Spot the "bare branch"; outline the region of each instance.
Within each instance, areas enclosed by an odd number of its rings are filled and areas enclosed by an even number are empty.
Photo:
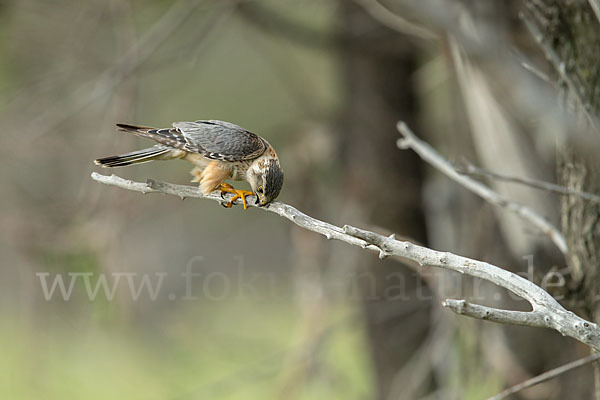
[[[521,66],[526,70],[530,72],[535,76],[541,80],[553,86],[555,86],[555,85],[547,74],[543,72],[538,68],[530,63],[526,61],[520,61]]]
[[[105,184],[143,193],[159,193],[168,194],[180,197],[181,199],[190,198],[204,198],[216,201],[220,203],[228,202],[232,195],[226,194],[223,199],[217,191],[204,196],[196,186],[180,185],[156,181],[148,179],[146,183],[137,182],[121,178],[115,175],[107,176],[93,172],[91,176],[95,180]],[[370,245],[364,241],[345,233],[340,227],[312,218],[293,207],[280,202],[273,202],[267,206],[259,208],[275,213],[291,221],[297,225],[309,230],[323,235],[328,239],[334,239],[338,240],[367,249],[378,250],[375,246]],[[248,207],[257,207],[252,199],[248,203]],[[241,200],[237,199],[234,203],[241,204]]]
[[[563,254],[567,254],[567,247],[565,239],[560,231],[547,220],[528,207],[510,200],[494,191],[487,186],[473,179],[458,173],[450,163],[445,159],[433,148],[427,143],[417,138],[416,136],[404,122],[400,121],[397,126],[398,131],[404,136],[397,140],[397,146],[401,149],[406,149],[410,148],[414,151],[425,161],[458,183],[465,187],[492,204],[506,209],[518,215],[527,221],[551,239]]]
[[[414,260],[420,264],[447,269],[489,281],[510,291],[529,301],[533,310],[529,312],[518,312],[473,305],[461,300],[446,300],[443,305],[458,313],[474,317],[508,324],[550,328],[581,341],[596,349],[600,344],[600,327],[594,323],[585,320],[566,310],[549,294],[538,286],[524,278],[511,272],[488,263],[460,256],[447,252],[441,252],[407,242],[401,241],[372,232],[344,225],[344,232],[361,239],[379,248],[380,256],[397,256]]]
[[[595,353],[591,355],[558,367],[511,387],[496,395],[489,398],[488,400],[501,400],[506,398],[513,394],[538,384],[556,377],[571,370],[581,367],[600,359],[600,353]]]
[[[506,310],[498,309],[470,303],[464,300],[452,299],[447,299],[441,304],[458,314],[480,319],[506,324],[517,325],[541,327],[545,327],[544,313],[531,311],[527,312]]]
[[[588,0],[588,2],[590,5],[599,23],[600,23],[600,1],[598,0]]]
[[[378,251],[379,257],[396,256],[412,260],[421,265],[427,265],[446,269],[486,280],[507,289],[529,301],[533,311],[524,313],[488,308],[484,310],[494,316],[486,319],[507,323],[555,329],[564,335],[574,338],[600,351],[600,327],[592,322],[587,321],[564,309],[552,296],[530,281],[511,272],[485,262],[464,257],[447,252],[441,252],[408,242],[396,240],[393,234],[388,237],[346,225],[342,228],[311,217],[291,206],[280,202],[274,202],[262,209],[279,215],[306,229],[323,235],[329,239],[336,239],[366,249]],[[114,175],[108,176],[92,173],[92,178],[98,182],[144,193],[163,193],[177,196],[183,199],[187,197],[204,198],[220,202],[228,201],[230,197],[222,199],[217,191],[205,196],[201,194],[197,187],[177,185],[149,180],[145,183],[126,180]],[[477,317],[481,316],[481,306],[462,307],[463,314]],[[448,299],[444,304],[455,312],[461,305]],[[251,200],[248,206],[254,206]]]
[[[589,102],[585,101],[585,97],[582,92],[581,85],[577,83],[573,77],[568,74],[565,61],[561,59],[552,46],[545,41],[544,36],[534,21],[523,13],[519,13],[519,16],[538,45],[543,51],[547,59],[553,66],[560,78],[566,85],[580,107],[580,109],[592,128],[597,129],[596,122],[589,112],[590,106]],[[534,12],[534,10],[529,11]]]
[[[377,0],[353,0],[359,5],[374,19],[383,25],[395,31],[422,39],[430,40],[437,39],[438,35],[425,28],[407,20],[401,16],[394,13],[384,6]]]
[[[510,176],[496,173],[477,167],[467,161],[464,168],[456,168],[457,172],[467,175],[489,177],[498,180],[520,184],[543,190],[565,195],[574,195],[592,202],[600,202],[600,196],[590,193],[567,188],[567,187],[539,180]]]
[[[447,36],[455,39],[465,51],[470,61],[486,74],[486,80],[496,86],[501,85],[502,93],[506,96],[502,101],[510,107],[519,110],[519,118],[545,121],[552,128],[553,135],[544,129],[534,130],[539,143],[555,146],[566,140],[585,156],[594,157],[600,139],[595,135],[590,135],[590,130],[581,124],[578,118],[567,112],[557,104],[555,91],[550,91],[546,85],[542,85],[529,74],[522,70],[519,57],[504,50],[514,47],[504,40],[496,46],[488,45],[497,41],[502,35],[495,34],[484,18],[475,18],[462,1],[447,1],[441,13],[438,1],[401,1],[417,13],[420,19],[437,31],[445,32]],[[598,118],[587,113],[588,119],[593,121],[592,126],[599,126]]]

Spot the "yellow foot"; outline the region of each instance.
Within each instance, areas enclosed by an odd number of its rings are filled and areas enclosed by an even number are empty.
[[[230,208],[233,206],[233,202],[239,198],[241,198],[243,203],[244,210],[248,209],[247,208],[246,196],[255,195],[252,191],[235,189],[232,185],[224,182],[220,184],[219,189],[222,195],[225,193],[233,193],[234,195],[229,202],[224,204],[225,207]]]

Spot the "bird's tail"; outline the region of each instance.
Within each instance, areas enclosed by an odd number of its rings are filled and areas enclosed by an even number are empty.
[[[186,150],[184,145],[188,142],[186,140],[177,129],[173,128],[156,129],[156,128],[133,125],[117,123],[117,126],[119,131],[131,133],[141,137],[151,139],[163,145],[182,150]]]
[[[127,132],[144,135],[150,130],[154,130],[156,128],[127,124],[117,123],[116,126],[117,126],[119,131]]]
[[[173,150],[162,146],[154,146],[152,147],[132,152],[98,159],[94,161],[96,165],[99,165],[103,167],[116,167],[125,166],[133,164],[137,164],[164,158]]]

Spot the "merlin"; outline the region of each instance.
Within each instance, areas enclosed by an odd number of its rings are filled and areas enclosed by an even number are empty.
[[[103,167],[118,167],[158,160],[184,159],[195,165],[191,172],[193,177],[192,182],[199,182],[199,188],[205,195],[217,189],[224,193],[235,194],[225,206],[230,208],[236,199],[241,198],[245,210],[247,207],[246,196],[256,196],[256,205],[263,206],[269,204],[278,196],[283,184],[283,174],[278,157],[273,147],[263,138],[241,127],[231,123],[217,120],[200,120],[193,122],[174,122],[171,128],[160,129],[124,124],[117,124],[118,130],[154,140],[158,144],[148,148],[124,154],[97,159],[95,163]],[[252,191],[236,189],[224,181],[229,179],[239,181],[245,180],[250,184]]]

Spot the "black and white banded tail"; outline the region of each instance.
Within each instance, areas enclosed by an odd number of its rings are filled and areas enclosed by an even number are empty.
[[[162,159],[169,154],[173,150],[162,146],[155,146],[148,148],[128,153],[101,158],[94,161],[98,165],[105,167],[118,167],[147,162],[159,159]]]

